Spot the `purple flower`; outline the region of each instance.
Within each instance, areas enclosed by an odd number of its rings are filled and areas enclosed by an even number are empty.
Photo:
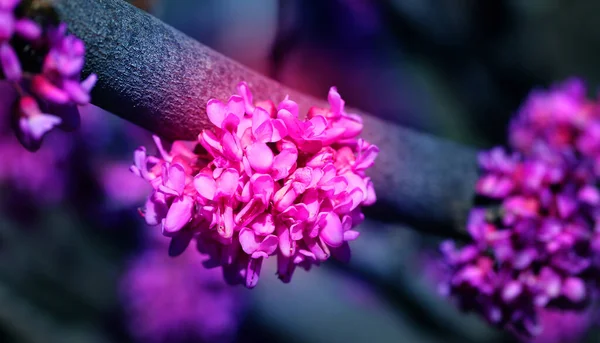
[[[127,316],[127,324],[132,336],[141,342],[185,342],[192,341],[215,342],[231,342],[235,338],[246,304],[242,290],[229,287],[223,280],[220,273],[214,269],[205,269],[202,265],[202,256],[193,251],[187,251],[177,258],[172,258],[165,254],[162,249],[151,248],[135,258],[129,266],[121,282],[121,291],[124,309]]]
[[[598,239],[600,192],[597,186],[598,181],[596,140],[597,106],[585,98],[585,89],[580,81],[573,79],[547,92],[537,91],[533,93],[510,126],[510,142],[516,152],[510,153],[500,147],[480,154],[479,162],[482,174],[476,186],[477,195],[488,200],[473,207],[466,227],[472,241],[462,248],[456,248],[450,241],[442,246],[446,262],[451,272],[446,284],[447,294],[464,310],[477,312],[492,324],[528,336],[537,336],[542,330],[539,313],[548,309],[579,310],[587,307],[597,286],[596,276],[600,272]]]
[[[0,76],[14,86],[17,90],[20,98],[13,114],[13,125],[19,139],[25,148],[32,151],[38,150],[46,133],[57,127],[70,131],[79,125],[79,115],[76,106],[89,103],[91,90],[96,82],[96,76],[93,74],[81,82],[80,77],[84,62],[85,48],[83,42],[75,37],[66,34],[66,24],[61,24],[57,27],[41,27],[31,19],[16,17],[15,10],[20,0],[8,0],[0,3]],[[47,50],[41,69],[41,73],[34,74],[22,68],[18,55],[10,44],[15,34],[32,46],[43,47],[40,51]],[[7,93],[2,97],[10,97]]]

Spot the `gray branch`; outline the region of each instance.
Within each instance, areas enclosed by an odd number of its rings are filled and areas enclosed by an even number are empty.
[[[287,88],[214,51],[148,14],[121,0],[62,0],[56,5],[61,19],[68,23],[71,31],[85,41],[88,50],[85,74],[93,72],[99,75],[99,81],[92,95],[94,104],[168,139],[193,140],[208,124],[205,107],[210,98],[226,99],[235,92],[235,86],[242,80],[248,82],[256,99],[271,99],[278,102],[288,95],[299,104],[303,112],[311,106],[325,105],[322,101]],[[367,214],[385,220],[401,221],[419,229],[447,236],[456,235],[472,202],[474,184],[477,177],[476,154],[473,149],[409,129],[362,112],[365,124],[364,137],[381,148],[381,153],[370,174],[376,187],[378,202]]]

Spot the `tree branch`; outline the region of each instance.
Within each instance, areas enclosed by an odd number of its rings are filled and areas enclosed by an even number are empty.
[[[301,106],[301,114],[311,106],[323,106],[324,102],[285,87],[214,51],[148,14],[120,0],[62,0],[56,4],[60,19],[68,23],[71,31],[85,41],[88,50],[84,75],[93,72],[99,75],[99,80],[92,94],[94,104],[168,139],[192,140],[209,124],[204,107],[210,98],[226,99],[233,93],[238,82],[245,80],[249,84],[256,99],[271,99],[276,102],[288,95]],[[449,236],[457,234],[456,224],[462,224],[472,201],[474,184],[477,178],[476,153],[472,149],[408,129],[380,119],[372,115],[355,111],[363,115],[365,127],[363,137],[380,147],[381,153],[370,173],[376,188],[379,201],[367,214],[386,220],[401,221],[422,230]]]

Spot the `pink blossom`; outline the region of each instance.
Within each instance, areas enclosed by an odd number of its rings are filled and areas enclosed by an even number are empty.
[[[359,233],[353,229],[362,221],[361,207],[374,203],[376,199],[372,183],[364,172],[374,164],[379,149],[358,137],[363,125],[359,117],[345,112],[343,101],[335,89],[331,88],[328,109],[313,108],[305,120],[298,118],[298,105],[287,97],[277,106],[269,102],[254,103],[248,85],[242,82],[238,86],[239,95],[234,95],[225,103],[212,98],[207,105],[207,113],[213,127],[200,132],[195,148],[184,148],[183,142],[176,142],[168,149],[163,148],[161,140],[156,138],[161,157],[148,156],[143,146],[135,152],[132,171],[152,185],[153,191],[142,211],[148,224],[161,224],[164,234],[172,238],[170,253],[180,253],[193,239],[197,242],[199,252],[207,256],[206,266],[222,266],[226,280],[231,283],[242,283],[251,289],[258,281],[263,260],[277,255],[279,279],[288,282],[297,266],[307,269],[326,260],[332,255],[345,261],[351,256],[348,242],[357,238]]]
[[[42,26],[30,18],[18,16],[21,11],[16,9],[21,0],[12,0],[0,3],[0,77],[8,82],[19,91],[18,95],[2,94],[9,102],[19,102],[12,116],[13,126],[22,145],[30,151],[38,150],[46,133],[58,127],[64,130],[73,130],[79,126],[79,114],[76,106],[90,103],[90,92],[96,82],[96,75],[92,74],[81,82],[80,75],[84,65],[85,47],[83,42],[74,36],[67,34],[66,24]],[[17,53],[11,44],[16,35],[26,42],[28,46],[35,46],[37,51],[45,51],[42,64],[24,71]]]

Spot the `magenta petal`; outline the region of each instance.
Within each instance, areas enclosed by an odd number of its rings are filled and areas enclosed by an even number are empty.
[[[221,197],[229,197],[233,196],[238,187],[239,181],[239,174],[236,169],[231,168],[227,168],[229,169],[224,170],[221,174],[217,180],[217,185],[216,196]]]
[[[82,81],[80,85],[81,89],[88,93],[91,92],[91,91],[95,85],[98,79],[97,75],[95,74],[90,74],[86,79]]]
[[[228,99],[226,114],[232,114],[236,116],[240,119],[244,117],[245,111],[245,104],[244,100],[241,96],[237,95],[233,95]]]
[[[287,129],[288,133],[292,138],[297,139],[301,139],[304,133],[304,130],[296,116],[292,115],[288,110],[283,109],[278,111],[277,118],[282,120],[284,122]]]
[[[339,139],[351,139],[359,135],[363,129],[363,125],[361,120],[351,119],[347,117],[342,117],[337,121],[332,124],[333,129],[338,130],[336,129],[340,129],[343,131],[338,135]]]
[[[0,47],[0,65],[2,66],[2,70],[7,80],[12,81],[16,81],[20,80],[22,75],[22,71],[20,63],[18,58],[15,52],[12,47],[8,44],[2,44]]]
[[[222,123],[225,118],[226,114],[226,106],[221,101],[214,99],[210,99],[207,104],[207,114],[210,120],[216,127],[220,128],[222,127]]]
[[[367,206],[373,205],[376,201],[377,200],[373,182],[368,178],[365,179],[367,190],[367,195],[365,199],[362,204],[362,205]]]
[[[586,185],[580,189],[577,196],[579,200],[586,203],[590,205],[598,205],[600,202],[600,194],[599,190],[595,187],[591,185]]]
[[[286,98],[279,104],[278,109],[279,110],[283,110],[281,109],[288,111],[294,118],[298,118],[299,112],[299,107],[297,103],[291,100],[286,96]]]
[[[561,279],[560,275],[547,266],[541,269],[539,277],[539,282],[538,280],[540,286],[547,295],[551,298],[555,298],[559,296],[561,291]]]
[[[237,132],[237,129],[240,123],[240,117],[239,117],[234,114],[230,113],[225,116],[225,118],[222,123],[222,127],[223,129],[233,133],[233,132]]]
[[[217,232],[221,235],[222,238],[229,239],[233,236],[234,222],[233,213],[233,209],[229,206],[225,207]]]
[[[252,191],[254,195],[260,195],[267,204],[270,201],[274,191],[274,187],[275,187],[273,178],[269,175],[265,174],[256,174],[252,176],[250,182]]]
[[[255,170],[260,173],[265,173],[269,171],[273,165],[274,157],[272,150],[268,147],[265,143],[257,142],[248,147],[246,153],[251,167]]]
[[[165,201],[163,193],[155,192],[147,199],[144,209],[144,219],[148,225],[159,225],[166,216],[168,212],[168,208]]]
[[[90,103],[90,97],[89,93],[84,90],[81,86],[79,82],[75,81],[67,80],[63,82],[63,87],[64,91],[68,93],[73,102],[79,105],[84,105]]]
[[[284,178],[288,176],[296,163],[298,156],[297,150],[285,149],[276,156],[273,161],[273,177],[276,181]]]
[[[307,220],[312,222],[316,219],[319,209],[320,205],[320,201],[317,189],[308,189],[304,194],[302,199],[302,203],[305,204],[309,214]]]
[[[263,258],[256,258],[258,259],[251,258],[248,263],[246,274],[246,287],[251,289],[257,285],[259,279],[262,266]]]
[[[340,114],[344,111],[344,107],[345,103],[338,92],[336,87],[331,87],[329,91],[328,97],[328,101],[330,106],[331,111],[335,114]]]
[[[6,11],[2,11],[0,6],[0,42],[4,42],[10,40],[15,30],[15,22],[13,13]]]
[[[292,240],[290,236],[290,232],[289,228],[285,225],[277,225],[276,228],[276,233],[279,238],[279,249],[284,256],[289,257],[294,253],[294,246]]]
[[[354,168],[357,170],[365,170],[371,167],[374,163],[377,156],[379,152],[379,148],[374,145],[372,145],[363,151],[362,150],[362,154],[360,157],[360,162],[356,164]]]
[[[577,207],[577,203],[575,199],[567,195],[563,195],[561,194],[556,197],[557,206],[559,214],[561,218],[566,218],[568,217],[576,211]]]
[[[270,124],[271,118],[268,112],[264,109],[260,107],[256,107],[252,115],[252,133],[257,140],[266,142],[270,140],[273,133],[272,126],[268,124]]]
[[[289,207],[280,214],[284,218],[290,218],[296,221],[304,222],[305,221],[309,218],[310,213],[307,206],[304,204],[300,203]]]
[[[41,28],[35,21],[23,18],[18,20],[15,25],[15,32],[22,37],[30,40],[34,40],[40,37],[42,32]]]
[[[327,128],[327,120],[324,116],[319,115],[312,117],[309,121],[312,125],[311,130],[311,134],[315,136],[321,135]]]
[[[278,277],[281,281],[285,283],[289,283],[296,267],[292,260],[289,256],[285,256],[281,254],[277,254],[277,273]]]
[[[164,228],[165,232],[174,232],[178,231],[190,221],[192,215],[192,211],[194,203],[193,199],[187,196],[183,196],[175,199],[170,207],[165,219]]]
[[[239,241],[243,251],[247,254],[250,255],[257,250],[260,244],[257,239],[257,237],[254,232],[250,229],[244,227],[240,230],[239,235]]]
[[[277,236],[273,235],[269,235],[265,237],[264,238],[260,244],[258,250],[263,252],[264,253],[268,256],[273,254],[276,250],[278,245],[279,240]]]
[[[194,179],[194,184],[195,188],[200,195],[204,198],[210,200],[214,200],[215,194],[216,194],[217,186],[216,182],[210,175],[202,174],[202,173],[197,175]]]
[[[28,136],[35,141],[41,140],[43,136],[61,123],[61,118],[52,115],[46,114],[42,114],[27,118],[20,118],[20,128],[23,133]]]
[[[146,179],[146,175],[147,171],[146,164],[147,159],[146,150],[145,146],[141,146],[134,151],[134,164],[130,167],[130,171],[139,177]],[[146,180],[149,181],[151,180]]]
[[[584,282],[579,278],[574,277],[570,277],[565,279],[562,287],[562,293],[569,299],[574,302],[579,302],[583,301],[586,297],[586,288]]]
[[[251,92],[247,83],[243,81],[238,84],[237,89],[238,93],[243,99],[246,114],[250,115],[253,114],[255,108],[253,104],[253,96]]]
[[[342,245],[343,241],[343,233],[342,224],[340,220],[339,216],[332,212],[328,212],[326,216],[321,216],[319,223],[320,228],[321,226],[320,236],[327,245],[334,247],[338,247]]]
[[[354,223],[351,215],[344,215],[342,218],[341,222],[342,222],[343,231],[346,232],[352,229]]]
[[[260,214],[264,212],[267,207],[266,203],[259,197],[255,195],[239,212],[235,218],[235,222],[240,226],[246,226]]]
[[[275,225],[273,217],[270,213],[263,213],[256,217],[251,226],[255,233],[261,235],[265,235],[273,233],[275,230]]]
[[[271,121],[272,128],[273,134],[272,132],[271,142],[275,142],[279,141],[284,138],[287,134],[287,129],[284,122],[280,119],[276,119]]]
[[[169,167],[168,172],[168,178],[166,181],[166,186],[170,188],[175,191],[177,195],[181,195],[185,187],[186,177],[185,170],[183,166],[178,163],[174,163]]]
[[[45,100],[59,104],[66,104],[70,100],[68,93],[52,84],[50,81],[43,76],[37,75],[33,77],[31,85],[32,91]]]
[[[236,138],[233,134],[229,132],[225,132],[222,138],[221,142],[225,156],[233,161],[238,162],[242,160],[243,153],[240,147]]]
[[[507,283],[504,287],[502,291],[502,299],[507,302],[511,302],[514,300],[522,293],[523,289],[521,282],[516,281],[512,281]]]
[[[222,146],[220,141],[212,130],[203,130],[198,138],[200,144],[214,157],[218,156],[218,153],[222,153]]]
[[[317,238],[316,239],[312,238],[305,238],[304,241],[310,251],[318,261],[324,261],[328,259],[330,254],[329,248],[324,243],[321,239]]]
[[[352,230],[347,230],[349,231],[344,231],[343,237],[344,241],[352,241],[358,238],[360,234],[358,231]]]

